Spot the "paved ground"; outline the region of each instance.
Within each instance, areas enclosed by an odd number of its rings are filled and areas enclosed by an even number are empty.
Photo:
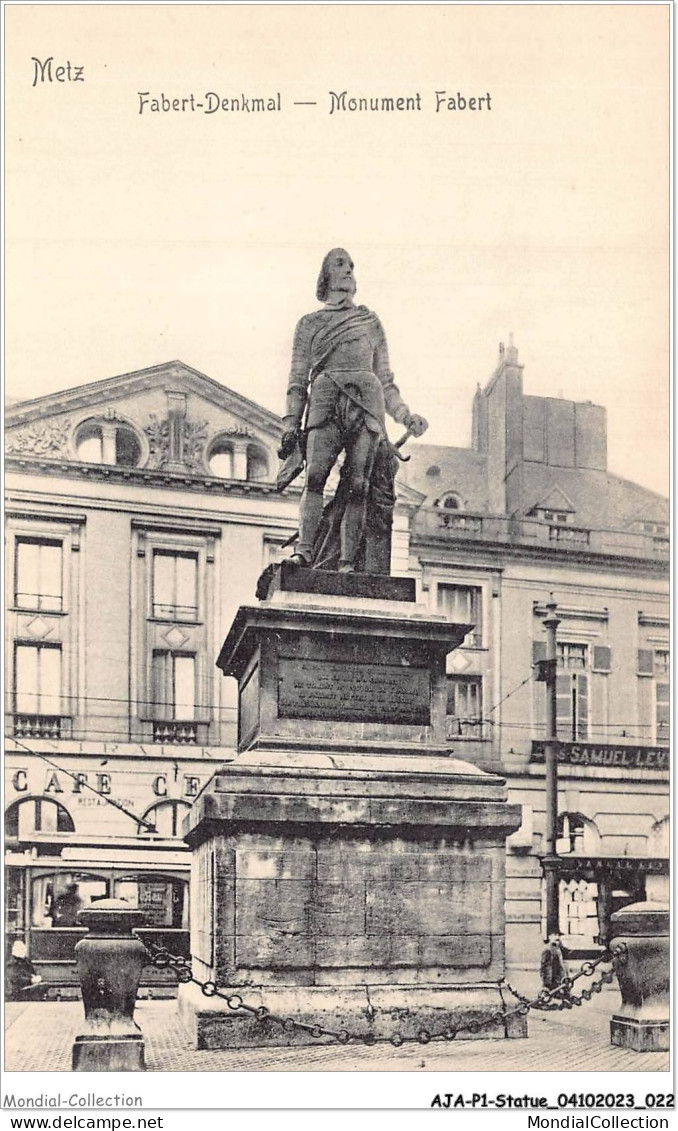
[[[175,1001],[140,1001],[135,1015],[144,1033],[147,1068],[154,1071],[380,1071],[450,1070],[471,1072],[514,1071],[589,1071],[640,1072],[669,1070],[669,1053],[635,1053],[609,1045],[609,1019],[619,1002],[619,991],[609,988],[593,1000],[565,1013],[530,1013],[528,1040],[456,1040],[454,1044],[406,1045],[396,1051],[391,1045],[363,1046],[316,1046],[296,1048],[208,1051],[195,1051],[178,1016]],[[5,1071],[70,1071],[71,1046],[83,1018],[81,1002],[9,1003],[6,1007]]]

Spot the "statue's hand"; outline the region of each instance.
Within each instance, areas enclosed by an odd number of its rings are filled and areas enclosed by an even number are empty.
[[[280,446],[278,450],[278,456],[282,461],[292,454],[298,442],[299,436],[299,428],[296,427],[292,429],[284,431],[282,435]]]
[[[405,422],[406,425],[411,434],[416,437],[420,437],[428,429],[429,425],[427,420],[421,416],[416,414],[411,414]]]

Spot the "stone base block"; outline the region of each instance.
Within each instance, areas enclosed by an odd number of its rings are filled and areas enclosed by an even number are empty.
[[[72,1070],[86,1072],[145,1071],[144,1041],[141,1033],[122,1036],[94,1036],[88,1034],[77,1036],[73,1045],[72,1060]]]
[[[617,1015],[613,1015],[610,1021],[610,1039],[612,1045],[630,1049],[637,1052],[668,1051],[670,1047],[670,1020],[641,1020]]]
[[[317,1026],[337,1032],[344,1030],[351,1034],[353,1046],[363,1037],[369,1043],[390,1041],[395,1033],[408,1040],[423,1032],[436,1034],[471,1022],[478,1031],[463,1030],[456,1039],[513,1039],[527,1037],[527,1018],[514,1014],[506,1024],[494,1017],[503,1007],[497,985],[424,986],[418,985],[326,986],[249,986],[220,991],[240,994],[247,1004],[256,1007],[264,1006],[280,1020],[260,1019],[250,1012],[230,1009],[224,998],[206,998],[195,985],[179,986],[179,1013],[197,1049],[297,1046],[338,1043],[332,1036],[313,1037],[310,1031],[284,1026],[283,1021],[289,1017],[310,1027]]]

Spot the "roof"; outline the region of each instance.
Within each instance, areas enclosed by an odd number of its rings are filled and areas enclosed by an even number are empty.
[[[411,459],[400,471],[399,478],[426,497],[425,505],[430,506],[447,493],[458,494],[463,510],[483,512],[487,510],[487,459],[485,455],[470,449],[427,444],[411,441],[406,450]]]

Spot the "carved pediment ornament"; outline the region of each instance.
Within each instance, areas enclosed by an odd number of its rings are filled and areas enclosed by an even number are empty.
[[[7,453],[24,454],[49,457],[68,454],[68,444],[71,428],[71,419],[62,417],[54,420],[37,421],[7,433],[5,449]]]
[[[181,428],[181,463],[196,473],[204,473],[203,455],[207,432],[207,421],[184,420],[178,423]],[[171,450],[170,431],[170,418],[160,419],[152,413],[144,430],[149,442],[149,459],[147,465],[149,469],[161,469],[173,462]]]
[[[159,468],[165,465],[169,458],[169,419],[159,420],[155,414],[151,414],[149,418],[149,424],[143,429],[149,441],[149,453],[148,468]]]
[[[221,430],[219,434],[222,435],[247,438],[255,438],[255,434],[253,430],[246,425],[234,421]]]
[[[191,470],[199,473],[204,471],[203,455],[205,443],[207,436],[207,421],[195,422],[187,420],[183,424],[183,449],[184,461]]]

